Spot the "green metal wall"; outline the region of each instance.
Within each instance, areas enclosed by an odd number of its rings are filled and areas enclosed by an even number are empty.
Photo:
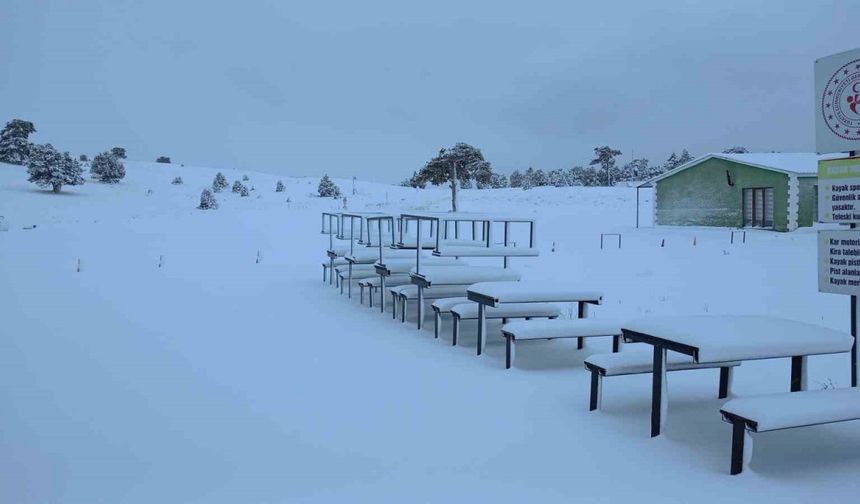
[[[814,208],[817,204],[814,187],[817,183],[817,177],[804,177],[799,179],[799,199],[798,222],[798,226],[803,227],[808,227],[813,225]]]
[[[681,225],[739,227],[743,227],[742,189],[757,187],[774,187],[774,230],[788,231],[788,175],[720,159],[710,159],[698,165],[675,174],[657,182],[655,214],[657,225]],[[728,186],[726,170],[731,176],[734,186]]]

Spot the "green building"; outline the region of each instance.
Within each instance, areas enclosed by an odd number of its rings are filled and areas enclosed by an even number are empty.
[[[750,153],[746,154],[708,154],[661,175],[640,186],[654,188],[654,225],[744,227],[791,231],[804,226],[812,226],[817,219],[817,155],[804,153]]]

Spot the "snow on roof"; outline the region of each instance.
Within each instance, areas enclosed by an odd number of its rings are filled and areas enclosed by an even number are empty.
[[[744,153],[740,154],[720,153],[708,153],[674,169],[666,172],[640,185],[640,187],[645,187],[663,179],[713,158],[736,162],[768,170],[781,172],[792,175],[807,176],[817,175],[819,160],[837,157],[832,155],[823,156],[813,153]]]

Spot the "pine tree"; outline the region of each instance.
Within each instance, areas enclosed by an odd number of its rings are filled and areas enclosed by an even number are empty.
[[[523,181],[523,176],[518,170],[514,170],[511,175],[509,180],[509,184],[511,188],[518,188],[522,187]]]
[[[683,149],[681,154],[678,159],[679,165],[679,166],[682,165],[686,164],[694,159],[692,155],[686,150],[688,149]]]
[[[19,119],[14,119],[9,121],[0,133],[0,162],[21,165],[26,164],[28,154],[31,146],[28,140],[29,135],[36,132],[35,128],[32,122],[26,121]]]
[[[615,166],[615,158],[623,153],[619,150],[613,149],[610,146],[594,147],[594,158],[590,163],[591,166],[600,165],[605,177],[604,185],[610,186],[613,185],[612,174],[613,169]]]
[[[213,192],[217,193],[222,191],[224,189],[229,186],[229,184],[225,176],[220,172],[218,172],[215,177],[213,181],[212,188]]]
[[[549,185],[556,187],[564,187],[569,185],[567,179],[567,175],[565,171],[561,169],[556,169],[548,172],[547,177]]]
[[[508,187],[508,181],[507,177],[503,174],[493,173],[491,177],[490,186],[492,188],[504,188]]]
[[[233,185],[232,188],[232,192],[235,193],[241,193],[242,190],[244,186],[239,180],[236,180]]]
[[[749,153],[748,149],[742,146],[733,146],[735,147],[728,148],[722,151],[722,153],[729,154],[738,154]]]
[[[215,197],[212,192],[208,189],[203,189],[200,200],[200,205],[196,208],[204,210],[213,209],[218,209],[218,203]]]
[[[285,186],[281,180],[278,180],[276,184],[275,192],[284,192],[285,190]]]
[[[121,147],[115,147],[110,150],[110,154],[118,159],[125,159],[127,158],[126,149]]]
[[[79,157],[79,161],[82,162],[88,162],[89,160],[87,155],[85,154],[81,154]]]
[[[248,197],[249,195],[249,190],[247,186],[242,185],[240,190],[239,192],[241,197]]]
[[[449,149],[441,149],[438,155],[432,158],[418,173],[418,181],[425,183],[430,183],[434,185],[450,184],[451,192],[452,211],[457,211],[457,187],[467,181],[472,180],[484,185],[489,183],[492,172],[490,163],[485,160],[480,150],[468,144],[460,142]]]
[[[61,154],[50,144],[34,145],[29,149],[28,166],[27,172],[29,176],[28,181],[36,184],[40,187],[51,187],[54,193],[59,193],[64,185],[80,185],[84,184],[83,171],[79,162],[71,157],[69,153]]]
[[[318,188],[318,193],[320,197],[341,197],[341,192],[338,186],[331,180],[327,174],[325,174],[320,181]]]
[[[118,157],[116,157],[110,153],[105,152],[95,156],[91,164],[90,172],[96,179],[104,183],[117,183],[125,177],[126,172],[123,164]]]

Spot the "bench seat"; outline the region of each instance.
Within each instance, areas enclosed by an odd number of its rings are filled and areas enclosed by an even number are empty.
[[[622,341],[621,322],[617,320],[607,319],[549,319],[545,320],[516,321],[504,325],[501,329],[503,335],[506,339],[506,369],[511,369],[515,354],[515,341],[546,340],[568,338],[577,338],[577,348],[582,349],[584,345],[583,339],[589,337],[612,337],[612,352],[618,352]]]
[[[433,256],[444,257],[535,257],[539,255],[539,250],[534,248],[502,246],[449,246],[440,246],[439,250],[433,252]]]
[[[410,284],[389,288],[394,303],[393,312],[393,318],[397,317],[397,305],[399,302],[401,309],[401,322],[405,322],[406,308],[408,301],[418,300],[418,286],[411,283]],[[465,295],[467,286],[463,285],[441,285],[423,289],[423,296],[425,300],[431,300],[461,296]]]
[[[471,302],[465,297],[450,297],[448,298],[441,298],[434,301],[431,306],[434,312],[434,338],[438,339],[440,331],[442,314],[450,314],[452,308],[460,304]]]
[[[369,293],[369,306],[373,308],[374,291],[380,289],[382,282],[382,280],[378,275],[361,279],[357,282],[360,289],[360,304],[363,304],[364,298],[364,289],[367,288]],[[411,283],[410,278],[406,275],[398,274],[386,277],[386,287],[393,287],[405,285]]]
[[[518,272],[508,269],[498,267],[476,266],[470,266],[453,267],[430,266],[425,268],[422,267],[420,273],[410,273],[414,278],[419,279],[431,286],[436,285],[471,285],[475,283],[493,280],[519,281],[521,277]]]
[[[757,433],[848,421],[860,420],[860,389],[856,388],[815,390],[753,396],[734,399],[724,404],[720,411],[723,419],[733,425],[731,465],[731,474],[739,474],[743,469],[744,459],[751,457],[752,439],[746,431]]]
[[[653,353],[648,346],[648,352],[638,348],[632,348],[627,351],[608,354],[600,354],[589,356],[584,362],[585,367],[592,373],[591,380],[590,410],[599,409],[602,397],[602,379],[606,377],[653,373]],[[726,398],[729,392],[731,377],[731,369],[740,365],[740,361],[697,363],[689,356],[673,352],[667,352],[666,371],[673,371],[720,368],[719,398]]]
[[[561,314],[561,310],[559,306],[549,303],[531,303],[529,304],[514,304],[502,305],[498,307],[485,309],[485,315],[487,319],[534,318],[556,318]],[[450,309],[453,319],[453,324],[452,345],[456,347],[459,334],[459,325],[462,320],[477,320],[479,317],[479,304],[469,301],[465,303],[456,305]]]

